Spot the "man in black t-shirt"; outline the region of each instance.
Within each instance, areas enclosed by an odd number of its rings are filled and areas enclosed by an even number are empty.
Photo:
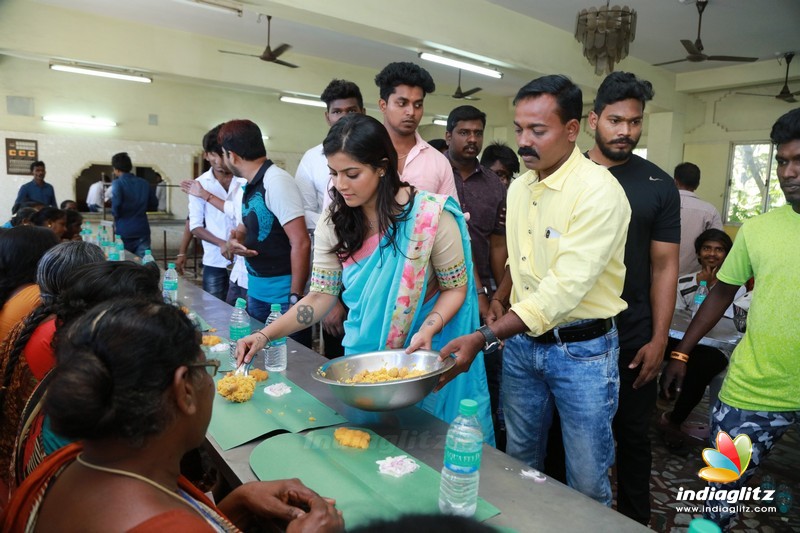
[[[620,389],[619,406],[614,422],[614,431],[617,444],[617,510],[647,526],[650,516],[649,481],[651,469],[651,452],[648,431],[657,396],[656,380],[666,347],[676,296],[680,234],[680,197],[672,178],[657,166],[631,153],[641,137],[645,102],[653,97],[652,85],[630,73],[612,72],[600,85],[593,110],[589,115],[589,125],[595,132],[595,145],[587,154],[593,161],[608,168],[621,184],[631,205],[632,213],[625,251],[626,276],[622,296],[629,307],[618,316],[620,343]]]

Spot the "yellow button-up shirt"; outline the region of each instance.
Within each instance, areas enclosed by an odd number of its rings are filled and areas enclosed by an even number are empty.
[[[511,309],[523,320],[532,336],[538,336],[558,325],[581,319],[602,319],[615,316],[628,306],[621,297],[625,275],[624,251],[631,212],[627,197],[616,179],[604,168],[585,158],[576,145],[569,158],[558,170],[540,182],[535,171],[528,171],[513,182],[508,191],[507,226],[508,264],[512,278]]]

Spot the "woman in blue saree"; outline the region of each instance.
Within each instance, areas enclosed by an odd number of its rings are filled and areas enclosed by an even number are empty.
[[[337,121],[322,144],[331,173],[333,202],[317,226],[310,293],[302,299],[279,320],[239,341],[237,356],[248,360],[272,339],[280,338],[319,321],[334,305],[340,292],[349,312],[344,324],[345,336],[343,342],[346,355],[389,349],[440,349],[451,339],[474,331],[478,326],[478,307],[467,226],[457,203],[452,198],[417,190],[401,181],[397,169],[397,154],[383,125],[369,116],[354,114]],[[448,423],[458,415],[458,405],[462,398],[476,399],[486,442],[494,442],[485,369],[482,364],[473,364],[468,372],[460,375],[437,393],[430,393],[419,406]]]

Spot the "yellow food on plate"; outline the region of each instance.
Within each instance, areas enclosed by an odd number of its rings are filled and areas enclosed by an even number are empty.
[[[266,381],[269,377],[269,373],[265,370],[257,369],[252,369],[248,372],[250,376],[255,378],[256,382]]]
[[[242,403],[251,399],[255,390],[256,379],[251,376],[236,375],[231,372],[217,382],[217,391],[222,397],[232,402]]]
[[[211,347],[218,344],[223,341],[219,336],[211,335],[202,335],[202,345]]]
[[[180,310],[183,312],[188,315],[190,313],[190,309],[188,307],[184,306],[180,306]]]
[[[423,370],[410,370],[406,367],[393,367],[391,368],[384,368],[374,371],[364,370],[358,373],[351,378],[345,380],[345,383],[375,383],[405,379],[421,376],[429,373]]]
[[[371,435],[364,431],[341,427],[334,431],[334,438],[340,445],[350,447],[362,449],[368,449],[371,438]]]

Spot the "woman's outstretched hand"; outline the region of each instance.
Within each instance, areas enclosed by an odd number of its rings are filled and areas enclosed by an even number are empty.
[[[267,340],[264,334],[260,333],[253,333],[237,341],[235,356],[237,368],[242,362],[249,363],[259,350],[265,348],[267,344]]]

